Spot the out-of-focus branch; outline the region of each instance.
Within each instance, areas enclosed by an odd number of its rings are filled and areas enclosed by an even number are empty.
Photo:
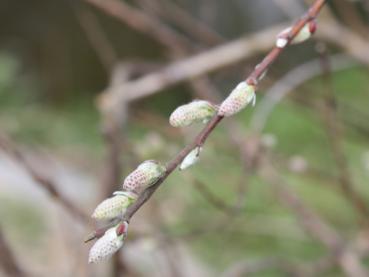
[[[200,181],[196,179],[193,179],[192,182],[195,187],[197,190],[203,197],[209,203],[216,208],[228,215],[231,214],[237,213],[239,209],[239,207],[231,205],[230,205],[225,202],[219,197],[214,194],[205,184]]]
[[[9,277],[21,277],[26,276],[25,272],[24,271],[19,265],[14,256],[4,236],[1,227],[0,229],[0,268],[2,268],[3,272],[4,273]]]
[[[150,74],[132,82],[128,82],[116,88],[109,98],[107,94],[104,95],[111,103],[116,102],[118,106],[124,98],[130,101],[138,99],[142,97],[148,96],[166,87],[182,81],[194,78],[226,66],[238,62],[252,54],[260,52],[264,52],[271,47],[274,42],[269,39],[274,36],[286,26],[280,26],[219,47],[172,64],[158,72]],[[192,47],[185,44],[177,43],[170,43],[173,40],[177,41],[180,35],[153,17],[149,16],[143,12],[128,5],[128,4],[114,0],[101,1],[95,0],[84,0],[102,9],[112,16],[118,17],[124,22],[131,25],[137,30],[152,36],[153,38],[162,42],[166,47],[172,51],[178,50],[175,54],[181,57]],[[369,57],[365,54],[369,51],[369,47],[366,41],[338,24],[327,21],[323,21],[320,25],[319,31],[317,35],[321,38],[344,48],[349,53],[363,62],[369,64]],[[154,35],[157,33],[149,31],[155,25],[155,30],[169,30],[169,35],[164,31],[165,35]],[[151,19],[155,22],[153,26]],[[126,94],[125,98],[122,94]]]
[[[299,14],[304,11],[304,5],[300,1],[290,0],[273,0],[273,1],[288,17],[292,19],[296,17]]]
[[[220,35],[210,28],[205,24],[193,16],[188,12],[181,8],[175,3],[171,1],[163,0],[139,0],[140,5],[145,9],[153,12],[165,18],[173,23],[183,30],[198,41],[206,45],[216,45],[220,43],[224,42],[224,40],[221,35]]]
[[[357,7],[357,3],[350,1],[332,0],[331,4],[336,12],[338,13],[340,20],[341,22],[341,20],[351,29],[360,34],[360,36],[368,38],[369,32],[369,28],[366,21],[363,16],[359,11]]]
[[[268,161],[265,158],[263,164],[261,171],[261,176],[274,187],[280,200],[290,208],[296,215],[302,227],[309,233],[324,244],[335,258],[337,263],[348,276],[355,277],[361,277],[368,276],[368,272],[364,268],[361,263],[359,255],[347,246],[346,243],[337,232],[328,225],[314,212],[305,205],[298,197],[295,193],[288,189],[288,185]]]
[[[116,103],[117,106],[124,99],[131,101],[137,100],[151,95],[160,90],[183,81],[195,78],[219,69],[239,62],[255,54],[264,52],[274,45],[274,36],[287,25],[279,25],[224,45],[219,46],[199,54],[172,63],[158,71],[144,76],[133,81],[128,82],[114,88],[114,93],[102,95],[110,103]]]
[[[167,26],[160,23],[156,18],[149,15],[133,7],[122,1],[114,0],[106,0],[102,1],[98,0],[83,0],[98,8],[106,13],[111,16],[116,18],[129,26],[134,29],[138,31],[146,34],[158,41],[165,46],[171,49],[178,49],[177,53],[181,51],[185,45],[191,46],[188,40],[184,36],[180,36]]]
[[[76,16],[87,37],[104,67],[107,72],[110,72],[112,68],[117,61],[118,58],[116,52],[110,43],[103,29],[96,16],[91,12],[87,10],[76,8],[75,11]]]
[[[0,135],[0,148],[1,148],[18,163],[18,165],[24,169],[36,183],[42,187],[58,202],[74,217],[81,221],[86,223],[89,221],[89,217],[84,211],[80,209],[76,206],[68,199],[63,196],[57,189],[56,184],[50,179],[34,168],[30,162],[26,158],[20,150],[3,135]]]
[[[329,20],[326,20],[321,22],[319,29],[319,32],[317,32],[317,38],[330,43],[337,45],[343,49],[349,54],[355,58],[360,62],[369,65],[369,55],[367,54],[369,51],[369,45],[368,40],[361,37],[346,27],[342,25],[338,22]]]
[[[325,89],[323,89],[324,95],[324,102],[322,106],[319,110],[322,112],[323,120],[325,124],[327,133],[329,137],[330,143],[335,161],[338,168],[339,176],[339,182],[344,195],[353,205],[362,216],[363,221],[367,224],[369,219],[369,209],[365,201],[360,194],[356,192],[349,169],[347,160],[342,146],[343,138],[343,127],[340,123],[337,114],[337,103],[336,103],[332,77],[332,69],[330,59],[325,46],[323,43],[318,44],[317,50],[320,56],[320,64],[324,79]]]

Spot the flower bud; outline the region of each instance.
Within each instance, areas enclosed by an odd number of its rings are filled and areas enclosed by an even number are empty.
[[[222,103],[219,108],[218,115],[223,116],[230,116],[238,112],[246,106],[251,102],[254,107],[256,99],[255,90],[255,86],[247,84],[244,80],[243,82],[239,83],[237,86],[231,93]]]
[[[127,191],[131,191],[139,193],[157,181],[163,174],[166,170],[165,166],[164,166],[157,162],[152,160],[149,160],[142,163],[131,173],[125,178],[123,185],[123,190]]]
[[[100,203],[96,208],[91,217],[97,220],[108,219],[112,219],[117,217],[125,212],[128,206],[129,207],[137,198],[137,194],[136,194],[132,192],[125,192],[121,191],[123,192],[115,192],[113,197],[107,199]]]
[[[293,39],[290,44],[297,44],[307,40],[308,39],[315,33],[317,26],[317,24],[315,20],[311,20],[305,24],[299,32]],[[292,28],[293,27],[289,27],[280,32],[277,36],[276,45],[279,48],[283,48],[286,46],[288,42],[287,37]]]
[[[207,101],[201,100],[196,100],[184,105],[178,107],[171,115],[169,120],[170,124],[174,127],[182,127],[187,126],[193,123],[202,122],[206,123],[216,112],[216,107]]]
[[[200,154],[201,150],[202,152],[202,147],[196,147],[185,157],[179,167],[180,170],[183,170],[193,165],[198,162]]]
[[[112,228],[108,229],[105,233],[101,238],[97,240],[90,250],[88,262],[91,263],[96,263],[101,261],[110,257],[122,247],[125,238],[127,234],[128,228],[128,222],[123,222]]]

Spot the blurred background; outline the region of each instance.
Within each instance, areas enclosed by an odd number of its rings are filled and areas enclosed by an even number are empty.
[[[289,47],[269,70],[258,90],[256,106],[224,120],[208,139],[197,165],[183,172],[175,171],[131,220],[129,235],[122,250],[110,260],[96,265],[88,265],[87,258],[90,245],[82,242],[96,227],[90,216],[97,204],[120,188],[124,178],[143,160],[156,159],[166,164],[202,129],[200,125],[177,129],[169,126],[168,117],[177,106],[199,98],[220,103],[237,83],[244,79],[274,45],[276,35],[305,12],[312,1],[294,0],[62,0],[2,0],[0,4],[0,276],[328,276],[369,276],[369,124],[369,1],[332,0],[322,9],[314,38],[302,44]]]

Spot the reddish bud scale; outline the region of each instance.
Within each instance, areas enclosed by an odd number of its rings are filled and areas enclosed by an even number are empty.
[[[112,256],[116,252],[123,246],[123,242],[128,230],[128,222],[124,222],[106,231],[104,235],[96,241],[94,245],[91,248],[89,254],[89,263],[96,263],[108,258]]]

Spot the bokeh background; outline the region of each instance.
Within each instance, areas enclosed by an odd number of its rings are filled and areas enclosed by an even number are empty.
[[[193,99],[202,98],[217,102],[226,97],[233,87],[247,76],[273,46],[278,32],[302,15],[312,1],[294,0],[104,0],[2,0],[0,4],[0,276],[284,276],[366,276],[369,264],[369,124],[369,3],[365,1],[331,0],[319,15],[317,35],[306,43],[289,47],[269,70],[258,90],[256,106],[223,121],[207,141],[197,165],[183,172],[175,171],[132,219],[127,240],[122,250],[110,260],[97,265],[88,265],[87,260],[90,245],[82,242],[96,226],[89,216],[97,204],[120,188],[123,179],[143,160],[156,159],[166,164],[202,129],[199,125],[177,130],[169,125],[168,117],[176,107]],[[175,81],[177,64],[208,53],[212,54],[200,64],[210,64],[201,75],[192,76],[198,65],[190,63],[180,81]],[[155,88],[156,83],[142,82],[150,74],[159,74],[160,87]],[[218,55],[217,47],[223,47],[223,55]],[[135,91],[131,86],[139,83]],[[147,93],[138,97],[141,90]]]

